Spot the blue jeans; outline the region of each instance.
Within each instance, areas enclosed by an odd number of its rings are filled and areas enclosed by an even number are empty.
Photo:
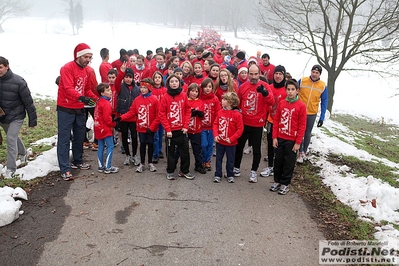
[[[8,124],[6,124],[0,123],[0,125],[4,130],[6,134],[7,148],[7,170],[10,170],[14,174],[17,168],[16,163],[16,159],[18,154],[22,155],[26,155],[26,150],[24,145],[20,138],[18,137],[20,129],[22,125],[24,120],[20,119],[21,120],[15,120]]]
[[[162,125],[160,123],[158,129],[155,133],[154,143],[154,147],[153,158],[159,158],[159,155],[162,150],[162,140],[164,132],[164,129]]]
[[[98,150],[97,154],[98,158],[98,165],[99,167],[108,169],[112,167],[112,159],[114,147],[113,136],[110,136],[103,139],[98,139]],[[107,148],[106,147],[106,152],[105,165],[104,162],[104,149],[105,149],[104,144],[106,144]]]
[[[236,146],[227,146],[216,143],[216,160],[215,167],[216,171],[215,172],[215,176],[219,177],[223,177],[222,165],[224,154],[226,154],[226,169],[227,177],[234,177],[234,173],[233,172],[236,149]]]
[[[69,159],[70,143],[71,129],[73,134],[72,139],[72,163],[76,165],[83,163],[82,157],[83,153],[83,144],[84,138],[86,131],[86,118],[85,113],[79,114],[72,114],[65,112],[61,111],[57,111],[58,117],[58,131],[57,152],[57,156],[60,170],[61,174],[68,172],[70,169]]]
[[[212,156],[214,139],[212,130],[202,130],[201,134],[201,138],[202,154],[203,162],[205,163],[210,161]]]

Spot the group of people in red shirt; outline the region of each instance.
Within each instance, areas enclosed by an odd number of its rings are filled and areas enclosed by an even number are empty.
[[[271,65],[269,55],[258,52],[256,56],[247,58],[246,53],[227,44],[218,33],[212,30],[205,30],[196,39],[190,39],[187,45],[180,44],[170,49],[157,48],[154,56],[151,50],[146,52],[146,56],[140,55],[138,51],[121,49],[119,59],[109,63],[109,50],[104,48],[99,52],[103,61],[99,68],[102,83],[97,86],[105,87],[96,92],[109,103],[97,105],[94,117],[95,138],[113,137],[114,133],[107,129],[115,127],[121,134],[123,151],[126,155],[125,165],[133,163],[137,166],[136,172],[141,173],[146,169],[145,164],[147,154],[148,169],[153,172],[157,170],[155,165],[163,157],[162,146],[163,135],[165,131],[165,148],[167,160],[166,175],[170,181],[178,176],[193,180],[194,176],[190,171],[189,141],[191,145],[195,161],[194,171],[204,174],[212,170],[211,161],[215,145],[216,155],[214,182],[218,183],[226,176],[228,183],[235,183],[235,178],[241,175],[240,169],[244,149],[247,141],[252,146],[253,156],[248,182],[257,183],[257,172],[261,158],[261,146],[263,130],[267,120],[272,121],[276,116],[279,120],[274,122],[270,147],[277,149],[281,146],[283,154],[289,149],[295,156],[301,144],[306,125],[306,108],[298,99],[298,85],[295,80],[286,81],[286,72],[284,67]],[[283,194],[287,194],[296,158],[288,162],[284,161],[286,157],[280,155],[279,168],[274,171],[276,184],[270,190]],[[104,145],[109,146],[111,141],[102,142],[99,152],[99,172],[116,173],[119,169],[112,167],[109,161],[102,165]],[[279,109],[279,101],[288,102],[283,109]],[[222,163],[226,155],[226,170],[223,174]],[[129,131],[132,145],[132,153],[128,145]],[[176,177],[175,172],[180,159],[180,169]],[[138,139],[140,143],[139,158],[137,154]],[[276,73],[282,78],[277,82],[275,78]],[[106,161],[111,157],[107,152]],[[98,132],[108,132],[106,136]]]

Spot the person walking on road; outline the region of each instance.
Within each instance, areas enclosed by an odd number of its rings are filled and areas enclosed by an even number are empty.
[[[9,66],[9,61],[0,55],[0,125],[6,133],[7,149],[6,178],[10,178],[13,177],[17,168],[16,163],[16,159],[19,153],[21,162],[22,163],[26,162],[28,154],[24,145],[20,138],[18,137],[19,132],[27,113],[29,118],[28,123],[29,127],[35,127],[37,124],[37,116],[36,111],[30,91],[26,82],[22,77],[13,73]]]

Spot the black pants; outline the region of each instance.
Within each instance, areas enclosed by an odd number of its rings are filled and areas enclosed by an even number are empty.
[[[152,161],[154,150],[154,142],[155,132],[149,133],[143,133],[139,132],[140,148],[140,156],[141,164],[145,164],[145,160],[147,145],[148,147],[148,162],[149,164],[153,162]]]
[[[256,171],[258,169],[261,158],[261,144],[263,129],[263,127],[255,127],[244,125],[244,129],[243,133],[239,139],[238,138],[238,143],[236,151],[234,167],[239,168],[240,168],[241,163],[243,154],[243,150],[245,146],[247,140],[252,144],[253,158],[252,163],[251,170]]]
[[[275,150],[273,146],[272,133],[273,129],[273,125],[272,123],[268,123],[267,138],[267,142],[268,146],[267,147],[268,161],[268,165],[269,167],[273,167],[274,164],[272,163],[274,162]],[[270,131],[269,129],[270,126]]]
[[[189,148],[187,135],[182,133],[182,130],[172,131],[172,138],[165,137],[166,144],[167,160],[167,173],[172,173],[176,170],[176,166],[175,152],[176,146],[179,150],[181,160],[180,167],[180,171],[185,174],[189,173],[190,161]]]
[[[276,150],[274,165],[274,181],[281,184],[286,185],[290,185],[297,156],[297,152],[293,152],[292,149],[295,143],[296,142],[282,139],[278,139],[278,146]]]
[[[129,150],[128,139],[128,131],[130,130],[131,135],[132,151],[132,156],[134,156],[137,154],[138,142],[137,137],[136,122],[120,122],[120,127],[122,135],[122,144],[127,156],[131,155]]]

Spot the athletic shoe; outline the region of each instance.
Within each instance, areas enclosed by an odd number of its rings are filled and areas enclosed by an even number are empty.
[[[300,152],[298,157],[297,160],[298,163],[303,163],[306,158],[306,154],[304,152]]]
[[[13,172],[10,170],[6,170],[6,174],[5,172],[4,177],[6,179],[10,179],[14,177],[14,172]]]
[[[136,169],[136,172],[141,173],[144,171],[144,165],[140,163]]]
[[[27,162],[28,158],[28,153],[27,151],[25,155],[20,155],[20,160],[21,164],[23,164]]]
[[[159,162],[159,158],[153,157],[152,158],[152,162],[153,164],[157,164]]]
[[[159,158],[163,159],[164,157],[163,152],[161,150],[159,153]]]
[[[280,189],[281,185],[281,184],[276,182],[272,184],[270,188],[270,191],[275,192]]]
[[[131,158],[132,163],[133,162],[135,166],[139,166],[141,163],[141,162],[137,154],[132,157]]]
[[[205,168],[201,166],[194,169],[197,173],[198,172],[202,174],[206,174],[207,172]]]
[[[149,171],[152,172],[156,172],[157,170],[153,163],[150,163],[148,167],[149,167]]]
[[[66,172],[66,173],[61,174],[62,179],[65,181],[69,181],[74,180],[74,179],[71,173],[70,172]]]
[[[195,178],[195,176],[189,172],[185,174],[181,172],[179,172],[178,176],[181,177],[185,177],[187,179],[191,180]]]
[[[130,156],[128,155],[127,155],[124,162],[124,165],[129,165],[131,160]]]
[[[122,144],[121,146],[121,153],[124,154],[126,153],[124,148]]]
[[[204,162],[204,167],[207,171],[211,171],[211,162],[209,161],[205,163]]]
[[[289,191],[289,186],[287,185],[281,185],[280,190],[279,188],[278,194],[283,195],[287,194]]]
[[[233,169],[234,177],[239,177],[241,174],[240,169],[235,167]]]
[[[218,183],[222,182],[221,181],[221,177],[215,176],[213,182]]]
[[[117,167],[109,167],[111,168],[106,168],[104,171],[105,174],[115,173],[119,172],[119,168]]]
[[[227,177],[228,184],[229,183],[234,183],[235,181],[234,177]]]
[[[105,168],[106,167],[98,167],[98,172],[102,173],[103,171],[104,173]]]
[[[167,173],[166,177],[167,177],[168,180],[176,180],[176,178],[174,174],[175,173]]]
[[[256,183],[257,181],[257,173],[255,171],[251,170],[249,180],[250,183]]]
[[[245,148],[243,152],[244,154],[248,154],[252,152],[252,146],[247,146],[249,147]]]
[[[91,168],[91,165],[86,163],[84,163],[76,165],[72,163],[71,163],[70,167],[73,169],[76,169],[87,170]]]
[[[98,151],[98,144],[94,143],[92,145],[92,151]]]
[[[274,173],[273,167],[268,167],[264,168],[260,174],[263,177],[267,177],[273,175]]]
[[[87,149],[91,147],[91,143],[89,142],[84,142],[83,147],[85,149]]]

